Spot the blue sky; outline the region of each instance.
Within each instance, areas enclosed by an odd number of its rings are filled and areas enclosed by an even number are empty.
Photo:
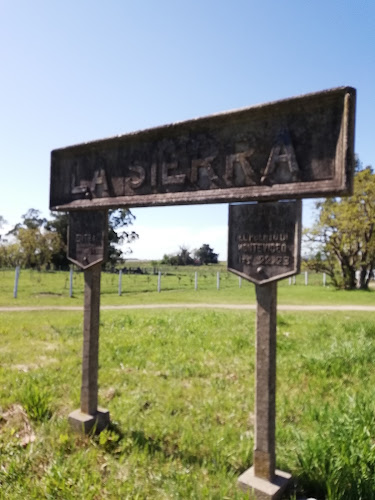
[[[50,0],[1,0],[0,5],[0,167],[2,171],[0,206],[0,214],[14,225],[31,206],[48,215],[50,153],[53,149],[160,125],[349,84],[357,89],[356,140],[355,150],[364,164],[374,164],[375,68],[375,2],[368,0],[353,2],[338,0],[258,0],[215,0],[157,0],[56,1]],[[227,205],[135,209],[135,229],[141,237],[133,249],[133,257],[157,259],[183,245],[192,249],[208,242],[225,260],[227,231]],[[311,224],[313,203],[304,203],[304,224]]]

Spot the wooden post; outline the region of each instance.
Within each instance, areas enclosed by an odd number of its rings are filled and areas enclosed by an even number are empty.
[[[217,272],[217,290],[221,289],[220,288],[220,272]]]
[[[90,268],[84,270],[85,287],[84,294],[84,328],[82,374],[81,399],[81,411],[90,415],[95,415],[97,410],[98,394],[98,364],[99,342],[99,320],[101,264],[98,264]]]
[[[159,271],[158,273],[158,277],[157,290],[159,294],[161,291],[161,271]]]
[[[198,287],[198,273],[199,272],[195,271],[195,291],[197,291]]]
[[[73,296],[73,265],[70,266],[69,281],[69,297],[72,298]]]
[[[276,281],[261,285],[256,285],[257,308],[256,319],[256,370],[255,393],[255,429],[253,466],[242,474],[238,480],[239,487],[246,492],[251,490],[256,500],[273,500],[280,499],[291,478],[290,474],[276,469],[275,438],[276,406],[276,325],[277,285]]]
[[[122,270],[119,271],[119,276],[118,291],[118,295],[121,296],[122,294]]]
[[[20,271],[20,266],[16,266],[15,275],[14,287],[13,296],[15,298],[17,298],[18,292],[18,286]]]
[[[73,411],[69,416],[69,421],[73,427],[88,434],[95,425],[98,433],[109,424],[109,414],[108,410],[98,408],[98,366],[99,344],[99,328],[100,294],[101,262],[89,268],[84,270],[85,289],[84,292],[84,316],[82,370],[81,399],[80,410]]]
[[[276,306],[277,282],[272,282],[261,286],[256,285],[257,307],[256,338],[256,371],[255,404],[255,434],[254,457],[254,475],[272,482],[275,474],[275,421],[276,389]]]

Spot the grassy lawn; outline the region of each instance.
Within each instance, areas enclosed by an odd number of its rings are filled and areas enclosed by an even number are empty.
[[[253,284],[243,280],[240,288],[238,277],[221,269],[219,291],[217,287],[217,271],[209,267],[198,269],[198,290],[193,289],[195,277],[193,268],[186,270],[171,270],[162,275],[162,291],[157,293],[157,275],[122,275],[122,295],[118,296],[118,274],[102,273],[101,296],[101,304],[106,305],[168,303],[208,303],[255,304],[255,289]],[[73,280],[73,297],[69,298],[69,272],[40,272],[28,270],[21,270],[17,300],[13,298],[14,271],[0,271],[0,306],[27,305],[83,305],[84,276],[82,272],[75,272]],[[304,275],[297,276],[296,285],[289,285],[289,279],[278,282],[278,303],[283,304],[338,304],[375,305],[375,292],[351,291],[339,291],[330,286],[322,287],[322,275],[310,274],[309,285],[305,286]]]
[[[98,437],[81,437],[71,432],[67,423],[68,412],[79,407],[82,339],[82,312],[13,312],[0,314],[0,499],[43,499],[244,499],[249,497],[237,491],[236,477],[252,464],[254,387],[254,313],[249,311],[179,310],[103,311],[101,315],[99,393],[100,404],[110,409],[113,426]],[[278,313],[277,467],[292,473],[294,478],[291,499],[300,496],[333,499],[375,499],[375,372],[373,368],[375,353],[375,313],[304,313]]]

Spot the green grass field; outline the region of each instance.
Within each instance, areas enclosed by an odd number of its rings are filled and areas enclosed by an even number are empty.
[[[250,498],[237,490],[236,481],[239,474],[251,465],[254,433],[254,341],[255,313],[249,311],[181,310],[132,310],[102,311],[100,333],[99,403],[111,411],[112,426],[98,437],[81,437],[70,430],[67,420],[69,412],[79,407],[83,312],[0,312],[0,498],[9,499],[241,499]],[[277,429],[277,467],[294,474],[289,498],[364,499],[375,499],[375,373],[373,366],[375,351],[375,313],[341,312],[290,313],[278,312]],[[210,287],[190,290],[190,277],[168,276],[170,289],[160,292],[142,289],[150,284],[145,276],[123,276],[123,296],[117,296],[117,275],[103,274],[102,304],[141,304],[164,302],[255,303],[254,286],[243,281],[240,290],[236,276],[222,279],[220,290],[216,290],[216,275],[214,271]],[[41,273],[22,271],[18,299],[12,297],[14,272],[1,271],[0,305],[82,305],[83,273],[75,274],[75,296],[69,299],[67,273]],[[302,276],[296,285],[289,286],[287,281],[279,284],[279,302],[294,304],[373,304],[373,292],[338,292],[328,287],[305,285]],[[132,283],[140,290],[130,290],[133,278],[145,280]]]
[[[194,268],[183,270],[166,270],[161,279],[161,293],[157,292],[158,275],[137,275],[131,274],[122,276],[122,296],[118,295],[118,274],[102,273],[101,288],[101,304],[106,305],[172,303],[255,304],[255,286],[243,279],[240,288],[238,277],[221,267],[219,291],[217,287],[217,270],[210,267],[198,269],[198,289],[195,290]],[[83,305],[84,276],[82,272],[75,272],[73,280],[73,297],[69,298],[69,272],[40,272],[28,270],[21,270],[19,282],[17,300],[13,296],[13,292],[15,275],[14,271],[0,271],[0,306],[45,305]],[[310,274],[308,287],[304,283],[304,274],[297,276],[295,285],[289,285],[289,279],[278,282],[278,300],[280,304],[338,304],[375,305],[375,291],[339,291],[331,286],[322,287],[322,274]]]
[[[236,477],[252,463],[254,386],[254,313],[246,311],[163,311],[103,311],[101,317],[100,376],[99,404],[110,409],[113,426],[98,437],[86,438],[71,433],[67,423],[68,412],[79,407],[82,334],[82,314],[78,312],[38,312],[0,313],[0,392],[1,409],[0,434],[0,498],[123,499],[201,499],[249,498],[236,490]],[[375,491],[375,373],[372,366],[375,353],[375,314],[301,313],[278,313],[277,467],[293,473],[292,499],[303,495],[331,499],[372,499]]]

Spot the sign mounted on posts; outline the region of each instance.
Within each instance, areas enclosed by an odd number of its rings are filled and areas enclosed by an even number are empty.
[[[262,285],[270,282],[279,280],[298,273],[300,266],[301,220],[301,200],[290,201],[229,205],[228,263],[228,270],[258,285]]]
[[[350,194],[352,185],[354,165],[354,121],[356,90],[348,86],[326,91],[111,138],[55,150],[51,154],[50,209],[69,212],[69,258],[85,270],[84,336],[81,396],[81,408],[70,415],[72,425],[88,433],[95,424],[98,430],[109,424],[109,412],[98,407],[98,355],[100,290],[100,263],[105,257],[107,229],[107,209],[119,207],[157,206],[185,204],[256,202],[230,206],[228,264],[229,270],[255,283],[257,302],[256,369],[254,465],[239,477],[239,486],[246,491],[253,490],[259,498],[279,498],[291,475],[275,469],[276,359],[276,324],[277,280],[298,273],[300,264],[301,198]]]
[[[108,220],[107,211],[83,211],[81,212],[69,212],[69,219],[68,242],[68,259],[83,269],[87,269],[105,260],[107,236],[108,232],[107,227]]]
[[[345,194],[350,192],[353,173],[355,89],[347,86],[326,91],[179,123],[56,150],[51,152],[51,174],[50,207],[55,210],[105,209],[122,206],[128,207],[227,202],[302,198]]]

